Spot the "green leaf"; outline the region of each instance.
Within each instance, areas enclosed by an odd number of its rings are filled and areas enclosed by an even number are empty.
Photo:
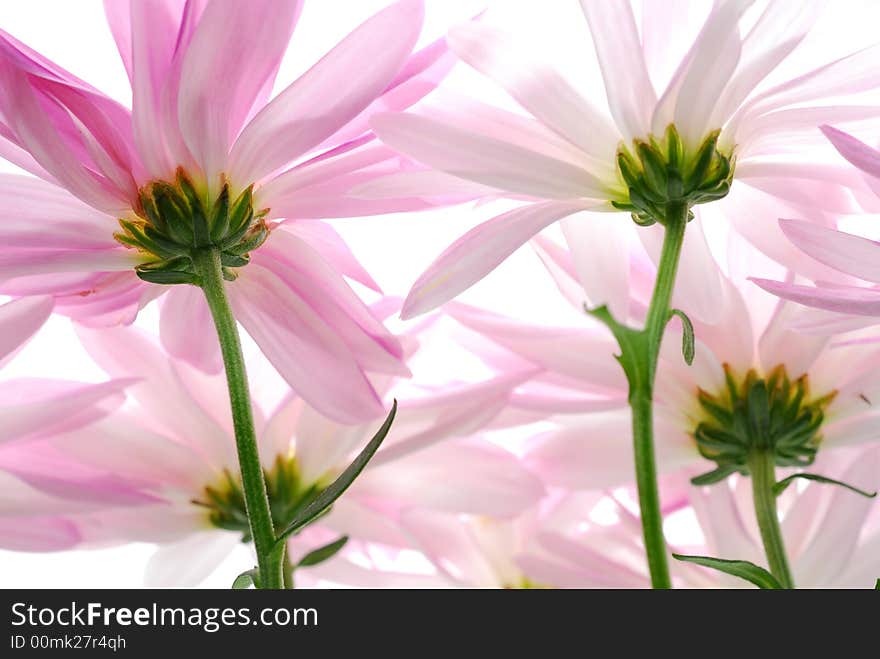
[[[755,585],[761,589],[784,589],[775,577],[765,569],[748,561],[722,559],[710,557],[683,555],[673,553],[673,557],[678,560],[692,563],[717,570],[743,579]]]
[[[879,577],[876,581],[875,586],[875,590],[880,590],[880,579]]]
[[[313,566],[323,562],[331,558],[344,547],[348,540],[348,536],[343,536],[326,545],[312,551],[305,555],[297,564],[296,568]]]
[[[397,401],[394,400],[391,410],[381,427],[362,451],[355,459],[331,485],[324,490],[307,506],[300,511],[279,535],[276,542],[276,547],[283,544],[285,539],[305,526],[327,510],[345,491],[358,476],[378,449],[390,430],[397,410]]]
[[[643,379],[645,375],[637,360],[637,356],[643,354],[645,338],[644,334],[623,325],[616,320],[605,305],[591,309],[584,303],[585,312],[603,322],[610,330],[616,339],[621,350],[621,354],[616,357],[624,370],[631,389],[635,390],[644,385]]]
[[[816,474],[804,473],[796,473],[776,483],[773,488],[773,492],[777,496],[783,493],[794,480],[800,478],[826,484],[841,486],[855,493],[868,498],[873,498],[877,496],[877,492],[868,492],[843,482]]]
[[[232,589],[249,589],[251,586],[258,587],[259,579],[258,568],[253,568],[238,575],[233,582]]]
[[[671,310],[669,320],[674,316],[678,316],[682,324],[682,354],[687,365],[692,365],[695,354],[695,337],[693,325],[688,316],[682,311],[678,309]]]

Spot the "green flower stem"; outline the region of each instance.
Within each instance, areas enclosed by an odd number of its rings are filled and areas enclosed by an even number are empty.
[[[627,373],[630,387],[629,402],[631,407],[636,477],[645,549],[653,588],[671,588],[667,552],[663,532],[659,493],[657,481],[653,434],[653,391],[660,348],[665,328],[671,313],[671,300],[688,218],[688,208],[685,202],[672,202],[667,204],[664,240],[655,285],[643,330],[635,335],[631,343],[633,372]]]
[[[751,479],[755,512],[770,571],[784,588],[791,589],[795,587],[788,561],[778,517],[776,502],[777,498],[774,488],[776,482],[773,452],[769,450],[758,449],[751,452],[748,458],[748,465]]]
[[[225,366],[244,496],[251,533],[257,553],[261,588],[278,589],[283,587],[282,565],[284,552],[272,552],[276,540],[263,472],[257,444],[246,372],[237,326],[225,291],[219,250],[212,247],[194,251],[192,258],[199,283],[204,293],[215,324]]]
[[[290,554],[289,545],[285,543],[283,563],[283,580],[285,589],[292,589],[295,587],[294,576],[294,566],[290,559]]]

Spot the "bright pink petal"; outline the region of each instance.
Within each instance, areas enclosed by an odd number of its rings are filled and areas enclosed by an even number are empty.
[[[260,111],[242,132],[232,149],[230,173],[234,181],[257,181],[290,162],[321,142],[354,118],[388,86],[400,70],[415,44],[422,25],[423,7],[421,0],[402,0],[374,16],[354,31],[307,72]],[[266,23],[277,22],[274,18]]]
[[[450,300],[482,279],[537,233],[551,224],[586,207],[583,203],[569,202],[543,202],[520,207],[496,217],[476,227],[457,240],[436,259],[414,284],[404,304],[401,317],[407,319],[428,311]]]
[[[259,0],[243,3],[237,0],[214,0],[206,8],[193,35],[182,64],[178,105],[180,127],[187,145],[203,169],[211,185],[219,185],[215,177],[224,170],[229,151],[266,82],[276,71],[294,28],[301,4],[298,0]],[[249,179],[238,183],[243,186],[253,181]]]
[[[210,331],[213,326],[213,321],[202,290],[193,286],[175,286],[162,297],[160,317],[160,336],[164,347],[173,356],[189,363],[205,372],[215,374],[223,371],[223,363],[219,343],[214,332]]]

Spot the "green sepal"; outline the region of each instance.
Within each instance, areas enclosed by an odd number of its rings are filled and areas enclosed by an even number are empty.
[[[698,486],[704,486],[711,485],[724,480],[731,475],[741,470],[735,465],[723,465],[713,470],[690,479],[691,484]]]
[[[245,255],[241,256],[226,252],[221,253],[221,260],[222,266],[232,268],[242,267],[248,264],[250,260],[249,256]]]
[[[648,191],[652,192],[657,196],[651,200],[657,203],[661,203],[665,201],[667,197],[667,178],[666,167],[661,154],[657,152],[653,146],[637,140],[635,143],[638,155],[643,165],[644,176],[644,180],[648,187]]]
[[[248,589],[252,586],[259,589],[259,572],[257,568],[255,568],[243,572],[236,577],[232,585],[232,589],[238,590],[239,589]]]
[[[362,471],[380,446],[390,430],[397,410],[397,401],[394,400],[391,410],[382,425],[377,432],[355,459],[342,473],[339,477],[318,495],[312,502],[297,513],[286,528],[279,533],[276,542],[276,549],[283,550],[286,538],[295,533],[329,509],[332,504],[343,494]]]
[[[178,187],[186,201],[190,211],[193,235],[192,240],[195,247],[203,247],[210,244],[210,237],[206,213],[204,205],[193,185],[191,181],[182,168],[178,168],[176,178]]]
[[[210,234],[212,242],[217,243],[222,240],[228,231],[229,223],[229,187],[228,183],[224,183],[220,193],[212,208],[211,215],[209,222],[210,226]]]
[[[345,545],[349,541],[349,536],[342,536],[336,540],[308,553],[297,563],[296,568],[309,567],[319,564],[328,560],[338,553]]]
[[[803,473],[797,473],[791,475],[784,479],[777,482],[772,489],[775,496],[780,496],[791,484],[794,480],[799,478],[816,482],[840,486],[845,488],[855,493],[867,498],[873,498],[877,496],[877,492],[869,492],[856,487],[841,481],[822,476],[817,474]]]
[[[685,192],[689,193],[701,187],[713,161],[716,151],[717,141],[721,131],[715,130],[704,141],[699,148],[695,156],[684,173]]]
[[[193,225],[187,202],[174,186],[162,181],[157,181],[151,184],[152,196],[159,214],[163,217],[170,238],[176,242],[189,246],[193,246]]]
[[[229,224],[228,231],[232,234],[238,233],[242,228],[247,229],[253,216],[253,185],[250,185],[241,193],[231,205],[229,211]]]
[[[692,365],[695,355],[695,338],[693,325],[688,316],[682,311],[678,309],[674,309],[670,311],[669,321],[674,316],[678,316],[682,324],[682,354],[687,365]]]
[[[136,273],[142,280],[152,283],[165,285],[178,284],[195,284],[199,281],[197,275],[193,272],[191,261],[185,257],[177,257],[169,259],[142,264],[135,268]]]
[[[761,589],[784,589],[778,580],[767,570],[748,561],[722,559],[710,557],[686,555],[672,553],[675,559],[714,569],[733,576],[746,580]]]

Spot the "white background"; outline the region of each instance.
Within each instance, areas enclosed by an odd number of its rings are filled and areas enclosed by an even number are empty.
[[[1,0],[0,27],[124,104],[131,102],[128,81],[104,18],[101,0]],[[453,208],[415,215],[401,214],[380,218],[344,220],[334,223],[387,294],[405,295],[412,282],[442,249],[474,224],[499,212],[500,206],[485,208]],[[495,22],[519,33],[526,49],[535,50],[586,85],[595,104],[605,103],[586,24],[574,0],[497,0],[485,20]],[[0,551],[0,587],[131,587],[141,585],[142,565],[154,548],[147,545],[131,545],[121,548],[36,555]],[[531,250],[525,247],[460,299],[513,315],[550,322],[570,322],[574,319]],[[365,18],[388,4],[387,0],[311,0],[306,5],[279,76],[276,91],[281,89]],[[880,3],[876,0],[837,0],[799,50],[797,71],[851,52],[880,38]],[[88,381],[103,380],[103,373],[91,363],[73,335],[67,319],[54,317],[28,346],[0,375],[0,379],[25,376],[52,377]],[[424,42],[439,37],[453,23],[474,14],[481,3],[462,0],[429,0]],[[492,84],[465,67],[459,65],[447,83],[459,92],[501,104],[509,102]],[[242,555],[228,563],[205,584],[225,588],[250,559]],[[155,310],[147,310],[137,324],[155,328]],[[0,171],[15,171],[14,167],[0,161]],[[246,34],[235,47],[247,46]],[[701,0],[705,11],[710,0]],[[447,369],[461,366],[447,363]]]

